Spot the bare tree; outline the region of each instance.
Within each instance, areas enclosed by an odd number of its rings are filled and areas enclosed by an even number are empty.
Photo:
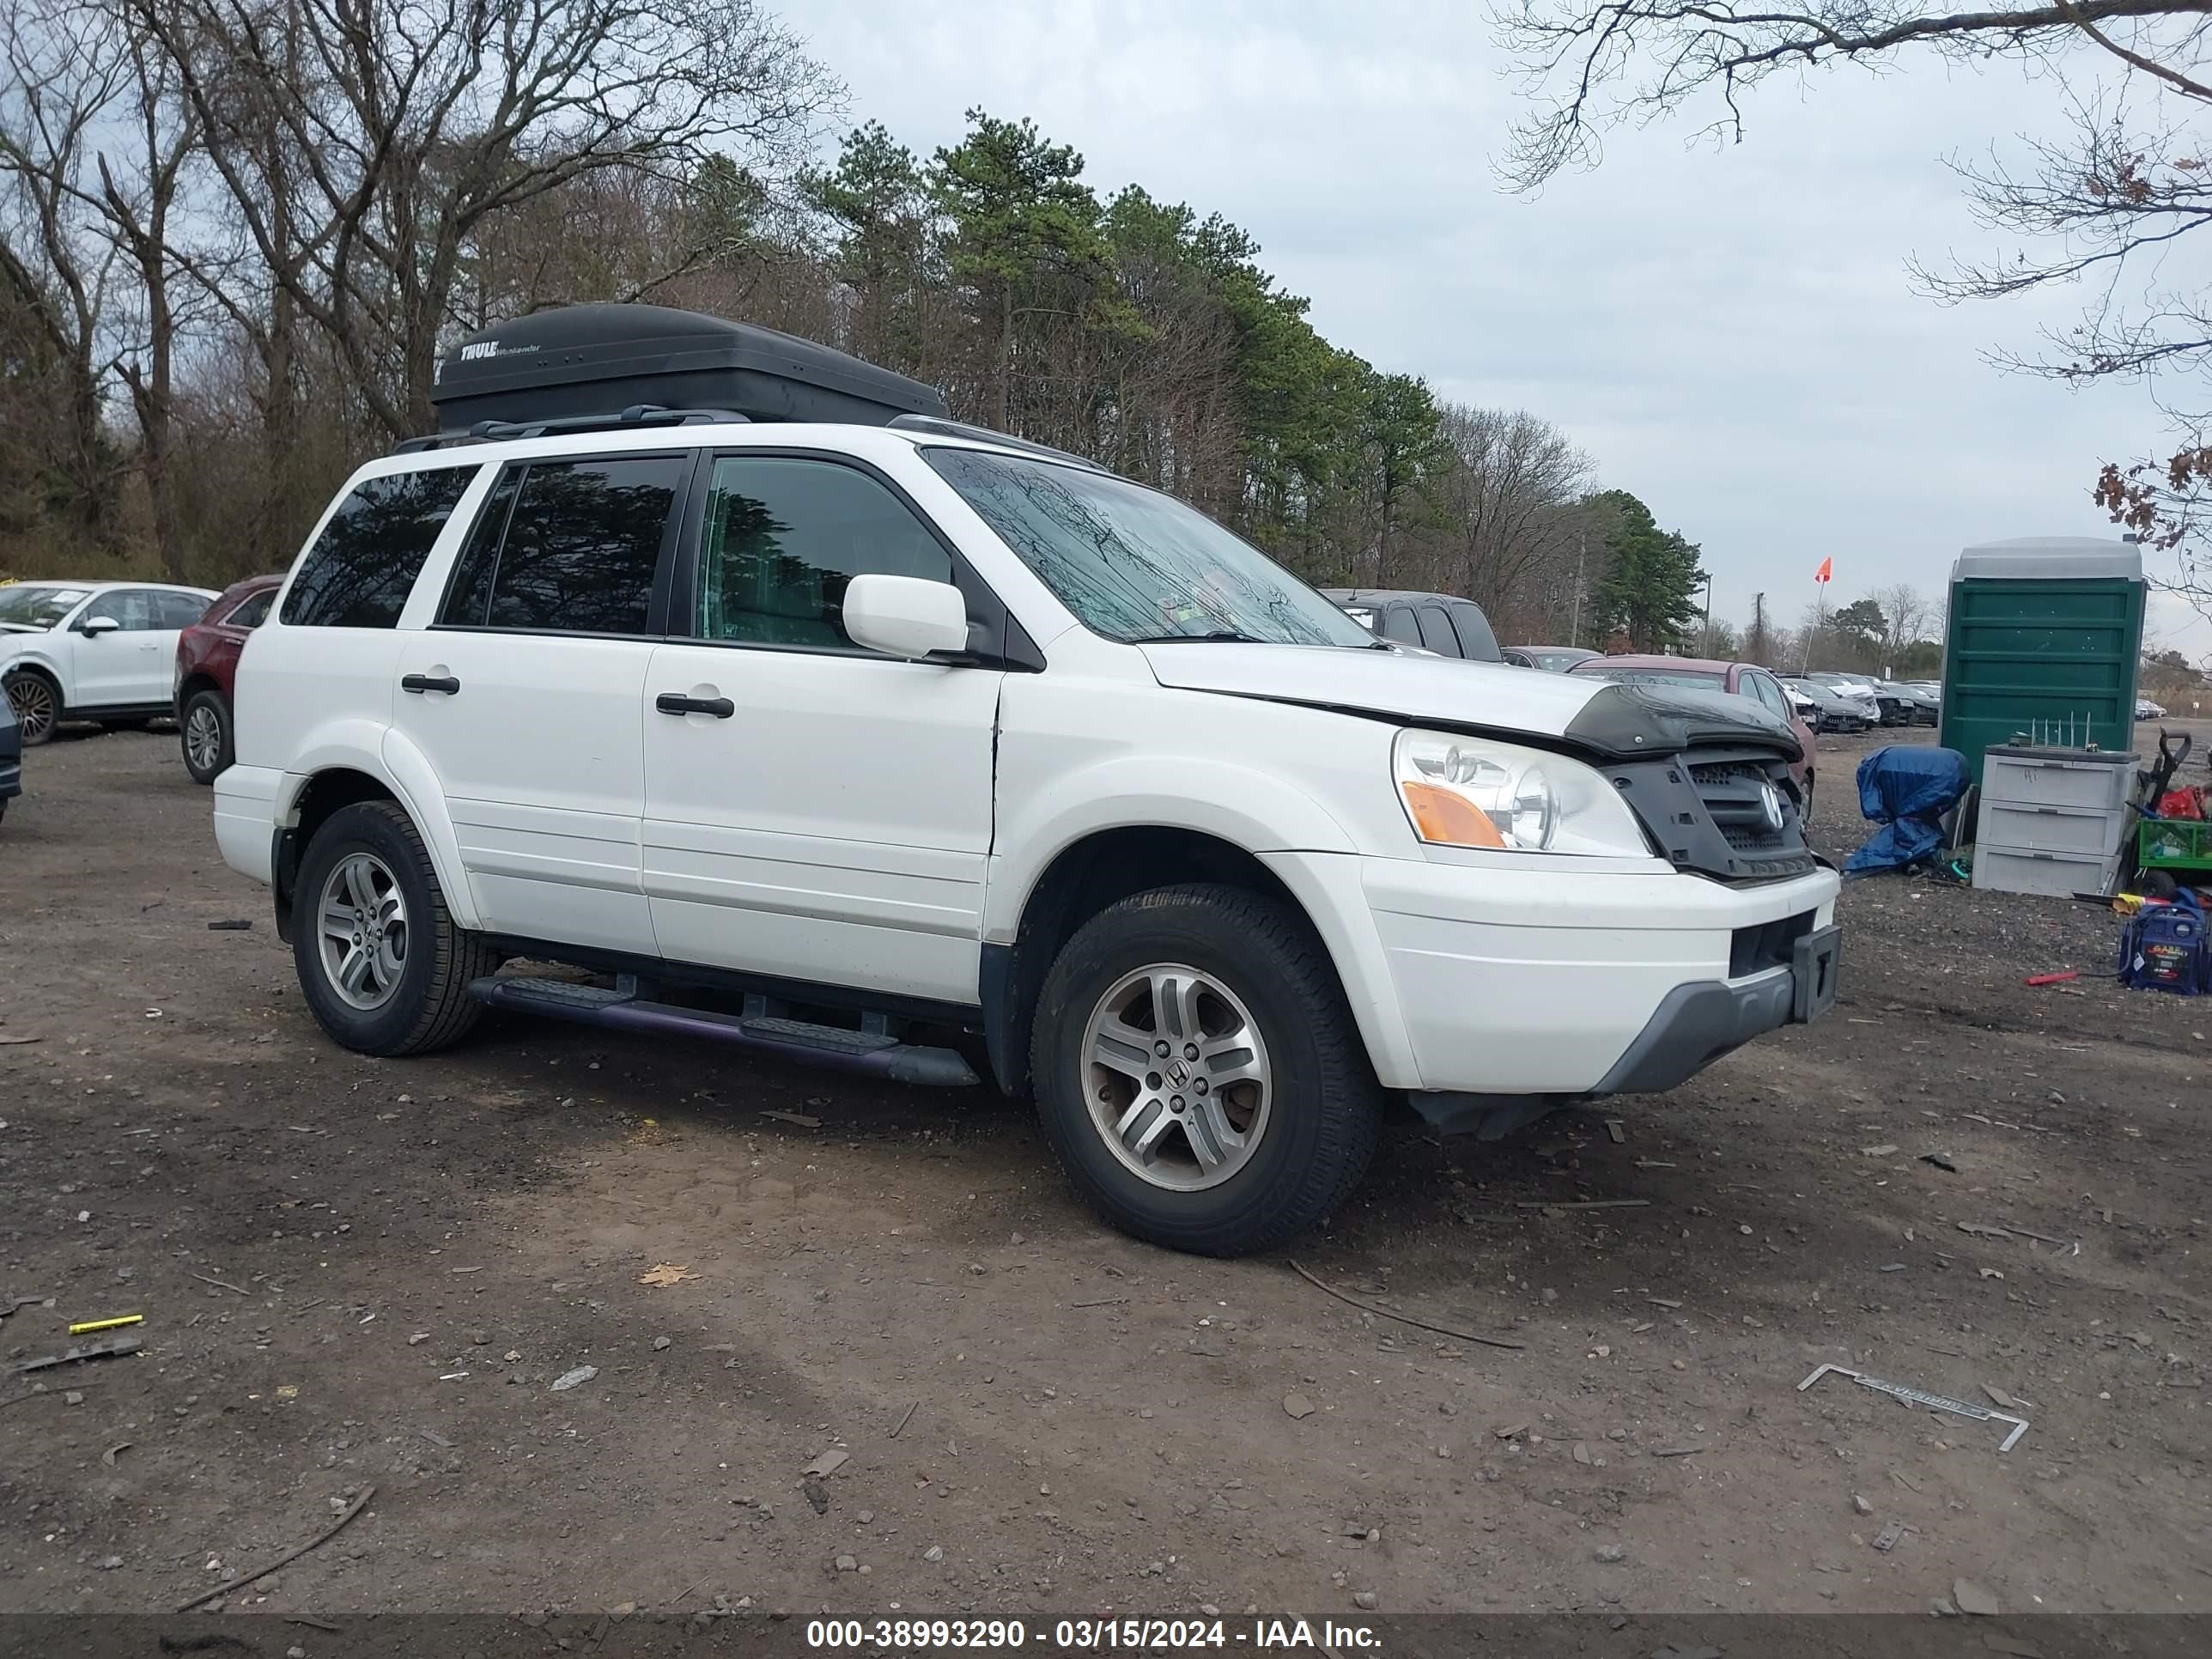
[[[180,582],[187,577],[173,477],[176,375],[182,334],[197,297],[173,251],[171,238],[190,167],[198,157],[198,125],[177,97],[169,64],[143,39],[127,36],[107,13],[80,6],[70,9],[87,28],[97,27],[111,39],[125,70],[114,143],[99,153],[99,204],[108,238],[132,270],[132,305],[118,309],[122,331],[110,365],[127,388],[138,428],[138,469],[145,484],[155,548],[166,576]]]
[[[1786,661],[1786,653],[1774,628],[1769,622],[1765,592],[1754,593],[1752,617],[1745,629],[1741,648],[1745,659],[1771,667],[1779,666]]]
[[[301,313],[334,341],[369,412],[395,438],[428,428],[435,363],[471,240],[490,220],[597,170],[626,169],[683,175],[722,145],[771,154],[799,143],[840,93],[836,82],[750,0],[709,0],[672,9],[641,0],[120,0],[173,62],[234,208],[270,277]]]
[[[1878,590],[1871,596],[1880,610],[1885,623],[1881,648],[1885,664],[1893,666],[1901,660],[1905,648],[1920,640],[1935,614],[1935,608],[1925,596],[1909,583],[1899,583]]]
[[[2047,60],[2092,43],[2115,64],[2190,99],[2212,100],[2212,86],[2198,76],[2206,0],[2054,0],[1954,13],[1923,10],[1905,0],[1815,0],[1794,10],[1740,10],[1690,0],[1500,0],[1493,9],[1504,45],[1517,56],[1536,93],[1556,88],[1548,108],[1518,125],[1502,172],[1516,188],[1531,188],[1562,168],[1595,161],[1599,137],[1608,126],[1671,116],[1698,100],[1710,100],[1714,111],[1700,136],[1740,141],[1745,130],[1740,96],[1776,74],[1801,81],[1809,71],[1849,63],[1878,70],[1890,59],[1918,52],[1969,64],[1998,58]]]
[[[95,544],[112,544],[119,457],[103,428],[101,349],[111,307],[117,254],[98,207],[94,137],[125,82],[125,64],[100,39],[81,40],[50,11],[11,6],[0,15],[0,286],[50,368],[58,395],[41,449],[67,500],[67,516],[76,533]]]
[[[1563,574],[1571,580],[1578,522],[1571,510],[1593,484],[1592,461],[1558,427],[1525,410],[1508,410],[1447,404],[1442,410],[1442,432],[1451,450],[1450,463],[1434,488],[1444,522],[1443,585],[1475,599],[1498,619],[1546,610],[1538,588],[1556,588]]]
[[[1494,0],[1499,29],[1542,106],[1517,127],[1499,171],[1511,186],[1529,190],[1564,167],[1594,163],[1607,128],[1660,119],[1701,105],[1708,115],[1698,135],[1720,142],[1742,139],[1745,95],[1775,75],[1801,84],[1819,70],[1855,64],[1871,73],[1921,55],[1969,65],[2002,61],[2030,64],[2075,89],[2075,130],[2064,142],[2033,141],[2022,167],[1997,161],[1954,164],[1982,222],[2014,243],[1996,257],[1916,273],[1930,295],[1947,303],[2080,284],[2089,296],[2079,324],[2048,335],[2040,354],[1997,354],[2006,367],[2068,380],[2212,374],[2212,302],[2172,257],[2176,245],[2212,221],[2212,150],[2200,128],[2212,96],[2212,0],[2024,0],[1960,13],[1923,9],[1907,0],[1816,0],[1785,10],[1741,10],[1701,0]],[[2203,489],[2212,477],[2212,416],[2186,398],[2160,404],[2185,441],[2164,461],[2106,465],[2094,493],[2118,521],[2133,524],[2148,542],[2181,552],[2184,586],[2212,614],[2212,574],[2203,562]]]

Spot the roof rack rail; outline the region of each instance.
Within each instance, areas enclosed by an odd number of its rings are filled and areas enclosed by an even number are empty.
[[[749,416],[726,410],[674,409],[652,404],[634,404],[615,412],[560,417],[529,422],[480,421],[461,433],[443,433],[427,437],[403,441],[392,453],[405,454],[469,443],[496,441],[565,434],[663,426],[738,422],[750,423]]]
[[[904,413],[895,416],[886,423],[891,428],[984,441],[1103,473],[1109,470],[1088,458],[974,424],[917,413]]]

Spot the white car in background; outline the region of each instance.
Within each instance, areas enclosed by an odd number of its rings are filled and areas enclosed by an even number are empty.
[[[93,720],[111,728],[134,726],[170,714],[179,635],[201,616],[216,596],[211,590],[173,585],[107,581],[28,581],[0,586],[0,684],[14,708],[25,748],[46,742],[64,720]]]

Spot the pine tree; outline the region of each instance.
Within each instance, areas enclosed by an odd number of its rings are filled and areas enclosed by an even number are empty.
[[[1612,514],[1613,526],[1606,539],[1608,568],[1593,597],[1600,635],[1618,628],[1626,632],[1636,651],[1679,652],[1687,641],[1690,626],[1700,615],[1696,596],[1706,579],[1698,564],[1699,549],[1676,532],[1660,529],[1647,506],[1626,490],[1611,490],[1594,497],[1591,505]]]

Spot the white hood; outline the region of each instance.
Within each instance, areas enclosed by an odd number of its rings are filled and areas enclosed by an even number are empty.
[[[1610,682],[1486,663],[1367,649],[1249,643],[1190,643],[1140,647],[1158,681],[1165,686],[1251,696],[1400,717],[1410,721],[1437,720],[1553,737],[1564,736],[1569,723]]]

